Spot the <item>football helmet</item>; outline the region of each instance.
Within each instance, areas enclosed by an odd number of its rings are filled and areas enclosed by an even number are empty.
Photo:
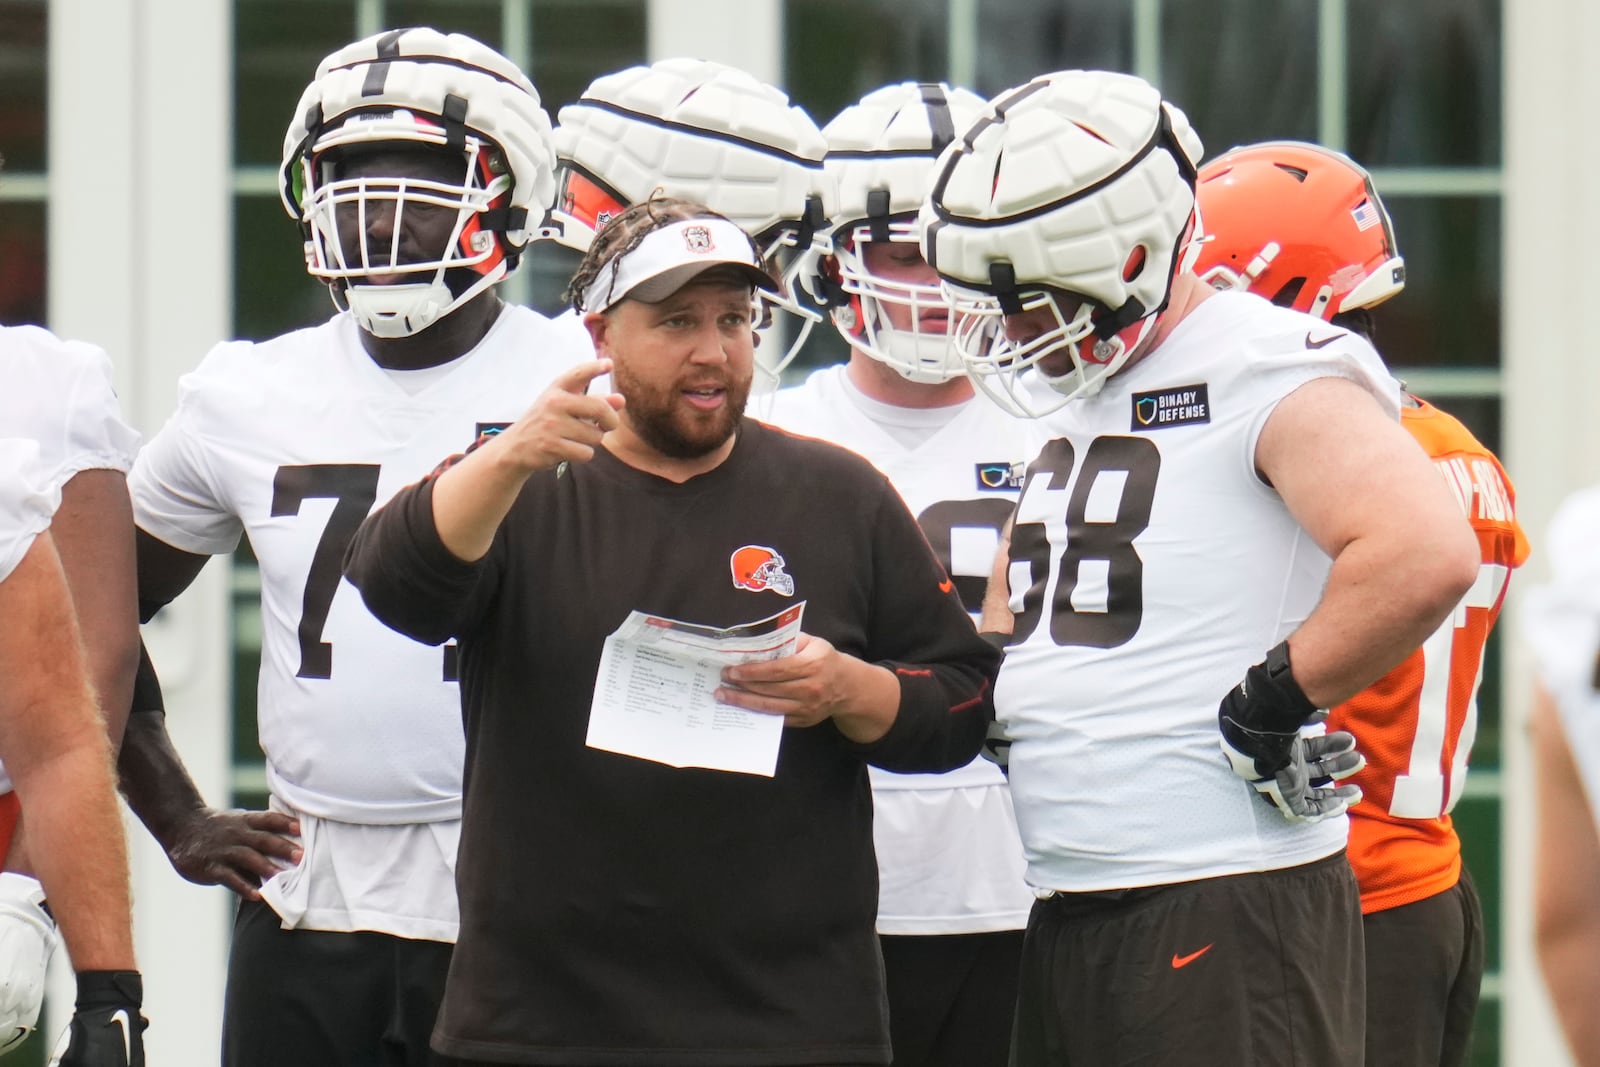
[[[1091,395],[1120,369],[1166,307],[1176,273],[1192,264],[1196,223],[1194,188],[1202,144],[1183,113],[1137,76],[1109,72],[1074,70],[1043,75],[992,100],[976,123],[941,155],[918,222],[924,256],[942,278],[954,312],[954,343],[975,385],[1007,410],[1034,418],[1076,397]],[[1050,323],[1035,335],[1013,341],[1006,337],[1004,318],[1025,313]],[[1061,351],[1070,357],[1070,369],[1052,375],[1039,361]]]
[[[601,227],[624,208],[659,194],[698,202],[734,221],[756,239],[768,268],[783,280],[783,292],[762,297],[803,322],[784,354],[757,353],[770,386],[822,315],[811,296],[798,285],[803,253],[813,247],[827,220],[829,194],[821,164],[826,144],[816,124],[781,91],[736,68],[709,61],[679,58],[626,69],[596,79],[577,101],[560,109],[555,135],[558,193],[545,225],[545,235],[582,252]]]
[[[1207,164],[1199,172],[1198,199],[1209,233],[1199,252],[1196,271],[1217,289],[1249,289],[1279,304],[1329,319],[1340,313],[1375,306],[1404,288],[1405,266],[1396,246],[1391,220],[1365,169],[1341,153],[1306,142],[1278,141],[1235,148]]]
[[[914,275],[921,266],[915,222],[937,156],[982,113],[985,101],[973,92],[939,83],[903,83],[877,89],[840,113],[822,130],[829,146],[823,164],[836,198],[832,226],[826,235],[826,250],[813,250],[810,288],[830,306],[833,323],[848,343],[915,382],[943,382],[965,371],[950,344],[948,307],[933,275],[926,282],[873,269],[867,260],[871,243],[892,243],[917,257],[907,273]]]
[[[381,337],[412,336],[510,274],[547,211],[555,190],[550,121],[531,82],[510,60],[470,37],[421,27],[383,32],[340,49],[324,59],[302,97],[285,136],[279,191],[286,211],[305,228],[308,272],[328,283],[336,305],[352,312],[364,330]],[[461,179],[449,183],[412,177],[341,177],[340,161],[352,153],[394,146],[432,146],[461,155]],[[447,246],[433,258],[416,260],[400,251],[404,212],[455,210],[456,220]],[[368,219],[382,212],[392,212],[392,237],[368,240]],[[341,237],[337,218],[354,213],[359,237]],[[391,284],[374,281],[383,274]]]

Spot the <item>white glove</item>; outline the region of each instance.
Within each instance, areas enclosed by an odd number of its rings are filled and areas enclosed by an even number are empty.
[[[34,878],[11,872],[0,873],[0,1056],[10,1053],[23,1043],[37,1025],[45,989],[47,965],[57,941],[56,924],[42,905],[45,898],[42,886]]]

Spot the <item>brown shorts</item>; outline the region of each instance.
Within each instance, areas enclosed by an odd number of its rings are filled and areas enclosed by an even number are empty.
[[[1036,903],[1025,936],[1011,1067],[1113,1067],[1156,1064],[1172,1067],[1248,1064],[1254,1067],[1362,1067],[1365,1005],[1363,943],[1358,886],[1342,851],[1324,859],[1287,869],[1105,893],[1061,894]]]
[[[1456,1067],[1465,1063],[1480,993],[1485,957],[1483,918],[1476,890],[1464,866],[1457,884],[1444,892],[1409,904],[1368,914],[1364,919],[1367,975],[1366,1067]]]

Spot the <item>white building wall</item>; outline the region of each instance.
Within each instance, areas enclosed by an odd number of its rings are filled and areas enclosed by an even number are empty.
[[[49,42],[49,321],[56,333],[101,344],[114,356],[124,414],[146,436],[158,429],[176,401],[176,379],[229,330],[231,290],[231,4],[209,0],[51,0]],[[145,979],[149,1062],[182,1067],[216,1064],[231,900],[225,891],[182,882],[144,829],[129,815],[137,952]],[[164,684],[170,732],[205,796],[222,807],[229,801],[230,665],[226,562],[211,564],[191,590],[144,633]],[[72,983],[62,952],[52,996],[52,1033],[70,1016]]]

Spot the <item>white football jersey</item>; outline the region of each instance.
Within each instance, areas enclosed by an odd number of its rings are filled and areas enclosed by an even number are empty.
[[[1553,698],[1596,820],[1600,824],[1600,766],[1584,754],[1600,750],[1600,550],[1600,485],[1575,492],[1562,502],[1551,522],[1544,550],[1550,573],[1549,582],[1527,592],[1521,615],[1523,635],[1534,657],[1540,681]]]
[[[35,478],[59,487],[83,470],[108,469],[126,472],[131,467],[140,437],[123,421],[112,383],[112,364],[102,349],[86,343],[61,339],[37,326],[0,327],[0,437],[28,437],[40,443]]]
[[[34,443],[27,474],[33,486],[58,500],[62,488],[81,471],[105,469],[126,472],[131,466],[140,438],[123,420],[112,383],[112,364],[103,350],[87,343],[60,339],[48,330],[35,326],[0,327],[0,437],[28,439]],[[11,781],[0,766],[0,792],[10,791]]]
[[[36,479],[40,451],[37,442],[24,438],[0,438],[0,582],[5,580],[14,571],[40,532],[48,528],[60,498],[59,487],[41,485]],[[5,779],[0,792],[9,791],[9,780]],[[0,780],[5,775],[0,768]]]
[[[1346,819],[1292,826],[1231,771],[1218,746],[1217,705],[1250,667],[1299,626],[1318,602],[1331,562],[1254,471],[1258,434],[1279,401],[1310,379],[1341,376],[1365,386],[1397,420],[1400,390],[1369,345],[1354,335],[1247,294],[1222,292],[1197,306],[1152,354],[1112,377],[1098,395],[1072,401],[1046,421],[1052,438],[1028,469],[1012,536],[1009,584],[1016,628],[996,688],[996,713],[1011,738],[1010,781],[1033,885],[1045,890],[1091,891],[1152,885],[1293,866],[1330,855],[1346,842]]]
[[[842,445],[869,460],[888,478],[906,502],[976,621],[1002,530],[1014,506],[1023,467],[1044,440],[1038,424],[1010,416],[980,396],[958,406],[929,409],[899,408],[869,399],[849,381],[844,364],[815,371],[802,384],[776,392],[769,421],[792,432]],[[947,774],[900,774],[869,767],[874,794],[874,833],[880,871],[879,932],[887,934],[951,934],[1023,928],[1033,899],[1023,879],[1022,855],[1004,775],[989,761],[980,758]]]
[[[368,614],[356,590],[341,578],[344,550],[367,513],[487,432],[516,421],[560,371],[591,354],[578,351],[538,313],[508,305],[485,338],[441,375],[422,371],[426,385],[411,390],[369,358],[349,315],[261,343],[218,344],[180,384],[179,409],[140,455],[130,478],[137,524],[177,549],[206,555],[230,552],[245,533],[261,565],[263,645],[258,691],[260,734],[270,789],[296,810],[347,823],[398,824],[455,819],[460,815],[464,743],[453,645],[430,649],[392,631]]]

